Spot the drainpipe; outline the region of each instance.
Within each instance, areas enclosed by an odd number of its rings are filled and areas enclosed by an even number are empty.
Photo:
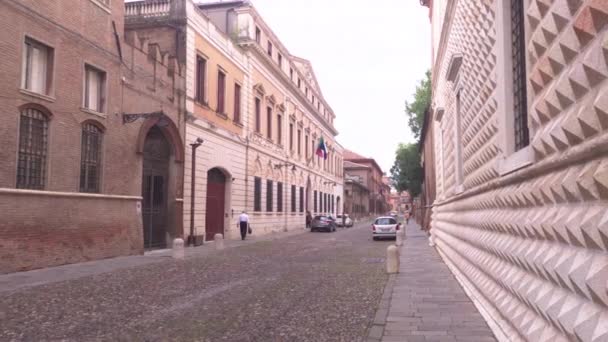
[[[192,247],[195,245],[194,228],[194,219],[195,197],[195,186],[196,164],[196,149],[203,143],[203,139],[197,138],[195,142],[190,145],[192,149],[192,155],[191,178],[191,190],[190,213],[190,234],[188,238],[188,246]]]

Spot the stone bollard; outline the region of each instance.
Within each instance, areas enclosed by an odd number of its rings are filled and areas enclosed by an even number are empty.
[[[172,256],[174,259],[178,259],[180,260],[184,259],[185,255],[184,248],[184,240],[180,238],[177,238],[173,240],[172,252]]]
[[[435,245],[434,238],[432,234],[429,237],[428,242],[429,240],[429,244],[427,244],[431,247],[434,247]]]
[[[398,273],[399,271],[399,253],[398,248],[394,245],[390,245],[387,249],[387,257],[386,261],[387,273],[391,274]]]
[[[396,245],[400,247],[403,246],[405,233],[403,230],[398,230],[396,233]]]
[[[223,250],[224,248],[224,240],[223,235],[218,233],[214,235],[214,239],[215,249],[218,250]]]

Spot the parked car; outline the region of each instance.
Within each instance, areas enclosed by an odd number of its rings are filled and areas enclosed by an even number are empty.
[[[318,215],[313,218],[311,225],[311,232],[322,230],[329,232],[335,232],[336,230],[336,223],[334,219],[330,216],[322,215]]]
[[[353,220],[348,216],[350,215],[347,214],[343,215],[337,215],[336,224],[340,227],[353,227]],[[343,223],[343,216],[344,218],[344,226]]]
[[[395,211],[391,211],[389,214],[389,216],[394,217],[392,218],[396,218],[398,217],[398,213]]]
[[[377,240],[381,238],[396,238],[396,233],[400,228],[400,224],[397,219],[390,216],[382,216],[384,217],[379,217],[375,219],[374,223],[372,224],[372,228],[373,240]]]

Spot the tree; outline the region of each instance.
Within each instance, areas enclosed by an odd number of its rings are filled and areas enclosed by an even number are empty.
[[[396,158],[394,164],[390,170],[393,184],[397,191],[401,192],[407,190],[413,198],[420,194],[422,188],[423,172],[420,161],[420,155],[418,149],[418,144],[409,144],[399,144],[396,153]]]
[[[405,111],[409,118],[408,120],[408,124],[417,141],[420,137],[424,118],[424,114],[431,101],[431,74],[430,70],[426,70],[425,77],[418,85],[414,94],[414,101],[411,103],[405,101]]]

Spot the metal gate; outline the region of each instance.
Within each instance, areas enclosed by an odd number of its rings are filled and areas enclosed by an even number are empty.
[[[169,144],[162,133],[156,126],[150,129],[146,139],[144,150],[144,155],[142,185],[142,190],[143,204],[142,208],[143,224],[144,248],[148,249],[155,248],[164,248],[167,244],[167,188],[168,171],[170,152],[170,148]]]

